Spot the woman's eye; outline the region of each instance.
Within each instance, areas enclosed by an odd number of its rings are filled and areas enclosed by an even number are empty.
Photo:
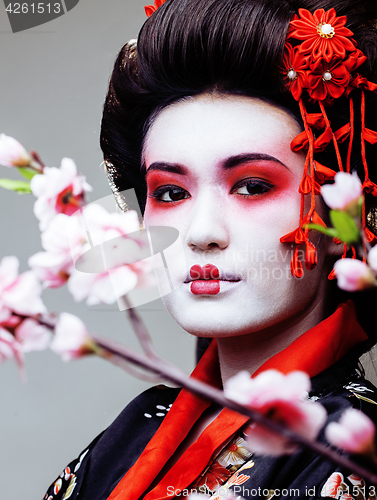
[[[151,197],[163,202],[174,202],[189,198],[190,197],[189,193],[185,190],[181,188],[175,187],[162,187],[150,194]]]
[[[234,187],[231,192],[233,194],[238,194],[246,196],[254,196],[262,194],[270,191],[273,187],[272,185],[266,182],[254,180],[247,180],[243,181]]]

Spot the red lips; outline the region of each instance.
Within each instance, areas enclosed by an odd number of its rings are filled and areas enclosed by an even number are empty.
[[[195,280],[191,282],[190,289],[193,294],[215,294],[219,293],[220,289],[219,276],[219,271],[217,267],[211,264],[207,264],[203,266],[197,265],[193,265],[190,269],[190,277]]]

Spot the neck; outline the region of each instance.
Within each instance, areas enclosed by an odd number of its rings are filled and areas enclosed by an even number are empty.
[[[322,321],[323,317],[323,302],[315,302],[310,309],[303,312],[288,324],[281,323],[272,327],[235,337],[225,337],[217,339],[221,375],[223,384],[229,378],[235,375],[240,371],[245,370],[252,374],[265,362],[273,356],[287,347],[302,334]]]

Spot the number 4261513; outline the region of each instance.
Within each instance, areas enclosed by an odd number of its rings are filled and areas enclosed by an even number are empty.
[[[48,13],[46,14],[53,13],[58,14],[61,10],[61,3],[52,3],[38,2],[29,4],[25,3],[9,3],[6,8],[6,12],[13,14],[26,14],[30,13],[35,14],[33,13],[39,14]]]

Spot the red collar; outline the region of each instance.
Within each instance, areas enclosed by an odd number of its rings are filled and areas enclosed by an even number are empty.
[[[354,303],[350,301],[338,307],[334,314],[306,332],[285,349],[266,361],[257,371],[255,375],[265,370],[273,368],[285,373],[295,370],[302,370],[308,373],[310,377],[317,375],[343,357],[352,347],[361,342],[367,340],[367,336],[357,321]],[[204,411],[210,406],[209,402],[183,389],[158,430],[134,465],[125,475],[107,500],[117,500],[138,499],[148,488]],[[220,414],[204,431],[156,486],[145,496],[145,500],[157,500],[170,499],[168,487],[174,486],[174,490],[187,488],[200,474],[207,465],[213,453],[247,422],[248,418],[224,408]],[[191,375],[216,387],[222,387],[217,354],[217,344],[214,339]]]

